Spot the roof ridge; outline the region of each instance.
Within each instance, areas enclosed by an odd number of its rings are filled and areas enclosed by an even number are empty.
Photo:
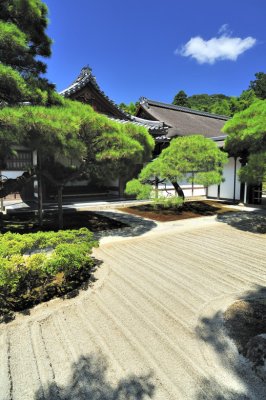
[[[124,124],[130,123],[138,126],[142,126],[150,130],[159,131],[165,131],[165,127],[164,123],[158,121],[144,120],[146,119],[137,118],[137,117],[130,120],[124,120],[112,117],[107,117],[111,120]],[[157,124],[154,124],[154,122],[157,122]]]
[[[103,97],[117,109],[121,112],[123,116],[128,118],[130,119],[131,114],[126,113],[126,112],[119,107],[115,102],[108,97],[100,87],[97,82],[96,78],[92,73],[92,69],[88,66],[86,66],[82,68],[80,73],[73,83],[70,86],[63,90],[59,92],[59,94],[65,97],[66,95],[66,97],[72,93],[74,93],[78,90],[83,87],[89,82],[91,82],[97,90],[101,93]]]
[[[160,102],[142,97],[140,99],[140,104],[145,106],[145,104],[148,109],[149,105],[162,106],[162,107],[178,111],[190,113],[192,114],[204,116],[217,119],[228,120],[230,119],[230,117],[223,115],[216,114],[202,111],[193,109],[186,107],[179,106],[167,103]]]

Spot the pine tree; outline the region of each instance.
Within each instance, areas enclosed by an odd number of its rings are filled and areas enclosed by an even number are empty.
[[[238,113],[224,125],[223,131],[228,135],[225,145],[225,149],[233,155],[247,158],[247,165],[241,168],[239,172],[240,181],[257,184],[260,184],[266,181],[266,100],[256,100],[250,107],[243,111]]]
[[[172,140],[167,148],[163,150],[157,158],[145,166],[140,173],[137,180],[133,180],[127,183],[126,192],[129,194],[136,194],[138,198],[143,198],[154,197],[153,189],[152,185],[156,184],[156,180],[161,182],[170,181],[173,185],[176,191],[181,198],[185,197],[181,187],[178,182],[182,181],[186,179],[191,180],[195,183],[201,184],[205,186],[221,183],[223,166],[227,161],[227,154],[221,151],[217,146],[215,142],[200,135],[193,135],[185,137],[178,137]],[[191,178],[187,177],[191,174]]]
[[[187,94],[182,90],[176,94],[172,103],[174,105],[185,107],[190,107],[189,105],[188,98]]]
[[[256,96],[261,99],[266,99],[266,74],[263,72],[259,72],[255,74],[256,79],[255,80],[250,82],[250,86],[249,89],[253,89],[255,93]]]
[[[61,98],[54,92],[54,86],[41,76],[46,72],[46,65],[40,58],[48,58],[51,54],[51,39],[47,36],[45,31],[47,27],[47,6],[40,0],[2,0],[0,10],[0,103],[15,104],[22,101],[29,101],[33,104],[54,104],[61,103]]]

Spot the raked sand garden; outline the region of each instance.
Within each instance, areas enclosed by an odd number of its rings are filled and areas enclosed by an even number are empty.
[[[227,221],[219,222],[213,217],[204,217],[192,220],[162,223],[140,236],[115,236],[103,238],[94,253],[95,258],[103,261],[95,274],[96,281],[72,299],[55,299],[37,306],[26,315],[17,315],[14,321],[0,326],[0,398],[4,400],[63,399],[117,400],[128,399],[161,399],[166,400],[189,399],[194,400],[213,399],[265,399],[266,385],[256,376],[247,360],[239,354],[235,345],[225,329],[223,321],[223,313],[236,299],[258,294],[266,281],[265,235],[231,226]]]

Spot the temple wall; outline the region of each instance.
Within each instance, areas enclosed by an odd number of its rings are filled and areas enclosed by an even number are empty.
[[[211,185],[208,189],[207,193],[207,197],[213,198],[217,198],[231,200],[240,200],[240,182],[238,179],[238,171],[241,166],[239,159],[235,160],[232,156],[224,167],[223,174],[225,181],[221,183],[220,188],[220,196],[219,193],[219,189],[218,185]]]

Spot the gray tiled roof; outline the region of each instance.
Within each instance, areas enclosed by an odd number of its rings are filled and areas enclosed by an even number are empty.
[[[150,130],[151,131],[156,131],[161,130],[165,131],[166,128],[165,127],[163,122],[157,121],[146,120],[141,118],[136,117],[132,115],[131,114],[131,118],[125,120],[114,118],[109,117],[109,119],[110,119],[123,124],[130,123],[131,123],[138,126],[142,126]]]
[[[115,107],[126,119],[129,115],[120,108],[119,108],[117,104],[112,100],[102,91],[97,82],[95,77],[92,73],[92,72],[91,68],[87,66],[88,67],[83,67],[77,79],[68,87],[59,93],[60,94],[65,97],[68,97],[77,92],[82,88],[86,86],[90,82],[98,92],[114,107]]]
[[[65,97],[68,97],[77,92],[84,87],[90,82],[93,86],[100,94],[102,96],[118,110],[123,118],[124,119],[112,117],[108,117],[112,120],[122,123],[126,123],[130,122],[134,124],[134,125],[143,126],[152,131],[159,130],[165,130],[165,127],[163,123],[159,121],[152,121],[139,118],[127,113],[120,108],[101,90],[96,80],[95,76],[93,76],[91,68],[87,67],[84,67],[76,80],[68,87],[59,93],[60,94]]]
[[[158,121],[164,122],[165,125],[169,127],[167,136],[170,138],[176,136],[186,136],[196,134],[200,134],[206,137],[210,138],[224,136],[224,133],[221,131],[225,123],[230,117],[213,114],[187,108],[159,102],[142,97],[140,100],[140,107],[152,118]]]

